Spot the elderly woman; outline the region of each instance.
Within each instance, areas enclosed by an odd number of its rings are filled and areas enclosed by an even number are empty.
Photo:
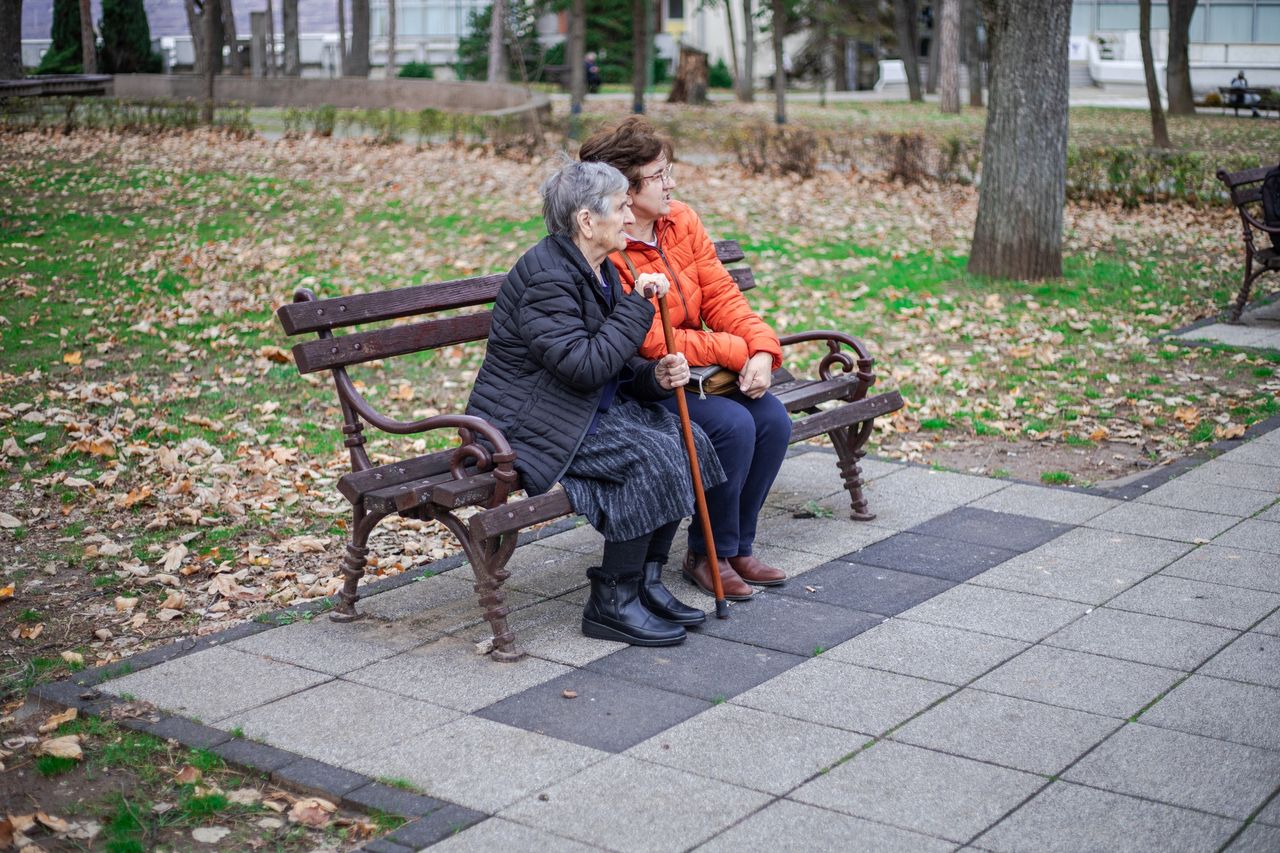
[[[467,412],[486,418],[504,432],[514,450],[523,488],[533,496],[561,483],[573,507],[606,537],[601,566],[587,570],[592,585],[581,626],[587,636],[649,646],[677,644],[686,637],[684,626],[704,622],[706,613],[679,602],[663,585],[660,575],[680,520],[692,514],[694,501],[689,470],[677,418],[657,403],[688,381],[688,363],[678,354],[646,359],[637,353],[653,321],[654,305],[638,290],[624,291],[608,255],[625,246],[624,229],[634,223],[625,179],[615,168],[602,163],[570,163],[546,180],[541,189],[548,236],[524,254],[510,272],[495,301],[486,357],[476,380]],[[712,485],[725,478],[706,435],[694,430],[704,477]],[[663,279],[641,281],[649,296],[662,295],[669,284]]]
[[[668,299],[677,348],[694,365],[719,365],[738,374],[737,389],[726,396],[688,397],[689,416],[709,435],[728,478],[722,485],[707,492],[707,503],[725,598],[742,601],[753,595],[751,584],[770,586],[783,584],[785,573],[754,557],[753,548],[759,511],[781,465],[792,432],[789,416],[781,402],[768,392],[772,371],[782,363],[778,336],[749,306],[718,258],[712,242],[693,209],[673,198],[672,144],[640,116],[629,117],[615,128],[599,131],[583,143],[578,156],[585,162],[607,162],[627,177],[635,224],[628,225],[626,247],[612,257],[628,290],[637,276],[660,271],[673,279],[673,297]],[[699,524],[690,526],[689,549],[684,566],[684,576],[708,592],[712,583],[706,545]],[[664,351],[662,324],[654,323],[639,351],[650,358]]]

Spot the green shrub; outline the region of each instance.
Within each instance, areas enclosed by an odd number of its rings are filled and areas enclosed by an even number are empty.
[[[433,66],[422,62],[409,62],[400,68],[397,76],[401,78],[410,78],[433,79],[435,75]]]
[[[105,73],[160,73],[163,65],[161,56],[151,50],[151,36],[143,0],[103,0],[100,26],[102,39],[100,58],[101,70]]]
[[[732,89],[734,83],[732,74],[723,59],[719,58],[709,69],[708,78],[708,84],[710,88],[727,89]]]
[[[55,0],[53,7],[53,18],[51,32],[52,44],[42,58],[36,70],[36,74],[78,74],[83,72],[80,9],[78,0]]]

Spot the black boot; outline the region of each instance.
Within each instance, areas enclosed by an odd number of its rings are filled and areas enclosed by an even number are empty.
[[[593,567],[586,572],[591,581],[591,593],[583,612],[582,631],[585,636],[644,646],[662,646],[678,644],[687,637],[684,628],[650,612],[640,600],[641,575],[636,574],[616,576]]]
[[[679,625],[697,625],[706,622],[706,614],[702,610],[687,605],[677,599],[662,583],[662,564],[657,562],[648,562],[643,565],[640,592],[640,601],[653,613],[666,620]]]

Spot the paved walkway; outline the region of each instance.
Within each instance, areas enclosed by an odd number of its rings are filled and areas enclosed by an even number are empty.
[[[680,648],[643,649],[584,639],[577,631],[587,568],[598,557],[600,538],[583,526],[519,548],[509,586],[514,628],[531,656],[517,664],[498,664],[475,652],[485,638],[465,566],[373,594],[362,605],[371,618],[346,626],[318,617],[275,628],[251,623],[188,651],[171,649],[131,659],[132,672],[100,683],[102,692],[150,701],[176,715],[132,725],[212,749],[289,783],[420,819],[368,847],[373,851],[435,850],[937,850],[1276,851],[1280,841],[1280,433],[1273,430],[1159,486],[1131,485],[1121,499],[873,461],[867,464],[874,523],[849,522],[832,455],[814,450],[789,458],[770,498],[758,552],[792,573],[788,585],[731,608],[729,621],[711,620]],[[43,692],[75,702],[85,688],[55,684]],[[674,577],[672,587],[710,611],[711,601]],[[417,795],[375,781],[407,780]]]
[[[1245,311],[1242,315],[1240,324],[1229,324],[1212,319],[1193,325],[1169,336],[1183,341],[1213,344],[1236,347],[1280,351],[1280,300],[1274,300]]]

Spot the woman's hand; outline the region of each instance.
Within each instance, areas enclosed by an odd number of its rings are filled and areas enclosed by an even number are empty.
[[[645,298],[663,297],[668,291],[671,283],[663,273],[643,273],[636,279],[636,287]]]
[[[739,374],[739,390],[746,396],[752,399],[757,399],[763,396],[771,385],[773,357],[769,353],[761,352],[750,357]]]
[[[656,378],[659,384],[663,389],[668,390],[685,386],[689,381],[690,376],[688,363],[682,353],[668,354],[657,362],[656,373]]]

